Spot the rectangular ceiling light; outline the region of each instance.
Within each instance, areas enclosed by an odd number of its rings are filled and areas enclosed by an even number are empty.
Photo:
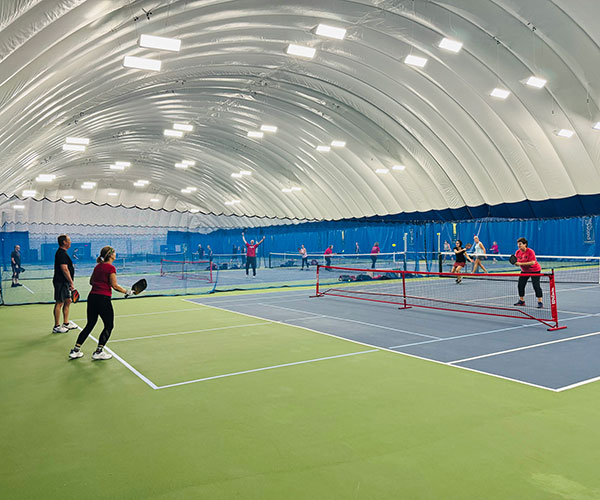
[[[72,195],[65,195],[62,197],[66,200],[70,200],[74,199],[74,196]]]
[[[510,94],[510,91],[503,89],[498,88],[494,88],[490,94],[491,96],[502,99],[506,99]]]
[[[294,55],[307,58],[313,58],[316,52],[316,49],[295,44],[289,44],[286,51],[290,55]]]
[[[593,129],[598,130],[600,130],[600,122],[597,122],[593,127]]]
[[[38,182],[45,183],[54,181],[56,177],[54,174],[40,174],[36,177],[36,181]]]
[[[149,183],[149,181],[147,180],[139,179],[137,182],[143,185],[148,185]]]
[[[165,129],[164,131],[164,135],[168,137],[175,137],[179,138],[183,137],[183,133],[184,132],[175,130],[169,129]]]
[[[187,190],[191,192],[193,192],[197,191],[197,188],[195,187],[191,187],[189,186],[185,188],[187,189]]]
[[[23,190],[22,192],[22,196],[25,197],[32,197],[36,195],[38,191],[34,190]]]
[[[110,169],[120,171],[124,171],[126,167],[115,164],[114,165],[110,165]]]
[[[414,66],[416,67],[423,68],[426,64],[428,60],[425,58],[417,56],[412,55],[408,55],[404,60],[404,62],[408,65]]]
[[[240,173],[242,176],[248,176],[252,175],[252,172],[247,170],[241,170]]]
[[[344,141],[338,140],[334,140],[330,143],[332,147],[341,148],[346,146],[346,142]]]
[[[385,174],[389,173],[389,169],[385,168],[377,168],[375,172],[379,174]]]
[[[186,163],[175,163],[175,168],[180,169],[186,169],[190,166]]]
[[[146,185],[144,184],[139,182],[135,182],[132,184],[136,187],[143,187]]]
[[[574,135],[574,131],[567,129],[560,129],[557,133],[558,136],[566,138],[570,138]]]
[[[183,131],[185,132],[189,132],[193,131],[193,126],[188,124],[176,123],[174,123],[173,128],[175,130]]]
[[[70,144],[63,144],[62,149],[65,151],[85,151],[86,147],[84,145]]]
[[[392,169],[397,171],[401,171],[405,170],[406,167],[403,165],[394,165],[392,168]]]
[[[85,183],[81,185],[81,189],[84,189],[89,190],[94,189],[95,185],[93,184],[89,184]]]
[[[282,192],[287,193],[291,193],[292,191],[292,189],[290,188],[284,188],[283,187]]]
[[[150,201],[153,202],[159,202],[159,199],[155,198],[151,198]]]
[[[139,42],[140,47],[157,49],[178,52],[181,47],[181,40],[177,39],[148,35],[141,35]]]
[[[192,192],[189,189],[185,188],[184,188],[180,190],[182,194],[183,193],[185,194],[189,194]]]
[[[273,125],[262,125],[260,128],[261,131],[266,132],[277,132],[278,127]]]
[[[12,207],[16,210],[21,210],[25,208],[25,205],[19,204],[12,205],[14,206]]]
[[[114,192],[108,192],[108,196],[118,196],[118,193]]]
[[[68,144],[89,145],[90,140],[88,139],[90,138],[67,137],[65,141]]]
[[[328,152],[332,149],[330,148],[332,147],[324,145],[320,145],[316,147],[316,150],[320,152]]]
[[[153,59],[136,57],[132,56],[125,56],[123,61],[123,65],[128,68],[142,69],[147,70],[156,71],[160,71],[161,65],[161,61]]]
[[[242,174],[240,173],[233,173],[232,172],[231,177],[236,178],[241,178],[242,176]]]
[[[263,138],[264,134],[263,132],[257,131],[249,131],[247,134],[248,137],[255,138]]]
[[[195,161],[191,160],[182,160],[181,164],[185,164],[189,166],[193,166],[197,163]]]
[[[343,28],[339,28],[324,24],[319,24],[316,30],[316,34],[322,36],[341,40],[344,39],[347,30]]]
[[[192,213],[198,213],[200,210],[198,208],[194,208],[189,211]]]
[[[297,187],[295,186],[290,189],[293,191],[301,191],[302,189],[301,187]]]
[[[537,88],[543,88],[547,82],[547,80],[533,76],[532,76],[527,79],[525,83],[529,86],[531,86]]]
[[[458,53],[461,49],[463,45],[462,42],[460,42],[446,38],[444,38],[440,41],[439,46],[440,48],[456,53]]]
[[[131,166],[131,163],[129,162],[118,161],[114,163],[116,166],[129,167]]]

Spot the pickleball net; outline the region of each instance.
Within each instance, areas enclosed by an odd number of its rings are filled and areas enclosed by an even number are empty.
[[[172,277],[180,279],[186,279],[201,280],[213,283],[213,264],[207,260],[201,260],[191,261],[181,260],[161,259],[161,270],[160,275],[164,277]]]
[[[581,283],[600,284],[600,257],[570,256],[558,256],[536,255],[536,259],[542,268],[542,272],[549,272],[554,271],[555,281],[558,283]],[[488,272],[493,273],[514,273],[519,271],[519,268],[509,263],[510,254],[486,254],[481,258],[481,262]],[[446,272],[450,270],[454,261],[454,252],[442,252],[439,256],[439,272]],[[472,264],[467,262],[467,268],[471,270]],[[469,254],[472,259],[475,260],[475,255]]]
[[[401,309],[416,307],[455,312],[533,320],[543,323],[550,330],[567,328],[558,324],[558,313],[554,275],[550,273],[527,274],[529,281],[526,286],[525,306],[514,306],[518,299],[517,283],[522,273],[475,274],[469,273],[458,274],[381,269],[361,269],[337,266],[318,266],[316,278],[316,297],[332,296],[378,303],[392,304]],[[531,277],[539,277],[543,296],[543,306],[539,308],[531,281]]]

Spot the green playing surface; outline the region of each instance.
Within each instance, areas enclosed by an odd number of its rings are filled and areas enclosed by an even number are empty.
[[[78,332],[52,335],[51,305],[0,307],[0,382],[2,459],[0,469],[0,494],[3,499],[234,499],[544,499],[600,499],[600,475],[597,470],[600,445],[600,384],[590,384],[559,394],[492,377],[379,350],[310,331],[190,303],[176,296],[115,301],[116,325],[109,347],[158,387],[199,379],[208,380],[154,390],[118,360],[91,362],[95,342],[87,340],[82,360],[66,360]],[[85,302],[72,306],[71,319],[84,326]]]

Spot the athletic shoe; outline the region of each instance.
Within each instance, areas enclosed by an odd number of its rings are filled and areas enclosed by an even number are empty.
[[[12,288],[19,286],[17,284],[13,283],[12,282],[11,287],[14,287]]]
[[[520,300],[518,301],[513,305],[516,306],[525,306],[525,301]]]
[[[543,308],[543,304],[542,302],[538,302],[537,307],[538,308]]]
[[[78,327],[79,326],[72,321],[69,321],[69,323],[63,323],[62,327],[69,329],[67,330],[77,329]]]
[[[69,356],[70,359],[75,359],[80,358],[84,356],[84,354],[81,350],[77,351],[75,349],[71,349]]]
[[[68,331],[69,330],[61,325],[58,325],[53,328],[52,333],[67,333]]]
[[[16,285],[17,287],[22,286],[24,286],[22,284],[18,283],[16,283]]]
[[[92,358],[95,360],[107,360],[112,358],[112,355],[107,353],[103,351],[97,352],[99,351],[97,351],[93,353]]]

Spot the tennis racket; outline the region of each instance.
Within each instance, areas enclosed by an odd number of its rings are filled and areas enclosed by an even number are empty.
[[[75,289],[74,288],[71,292],[71,297],[72,303],[76,303],[79,301],[80,297],[80,293]]]
[[[137,295],[143,291],[147,288],[147,281],[144,279],[140,279],[140,280],[133,284],[131,288],[134,295]]]
[[[517,259],[515,255],[513,253],[509,258],[509,260],[510,264],[515,265],[517,264]]]

